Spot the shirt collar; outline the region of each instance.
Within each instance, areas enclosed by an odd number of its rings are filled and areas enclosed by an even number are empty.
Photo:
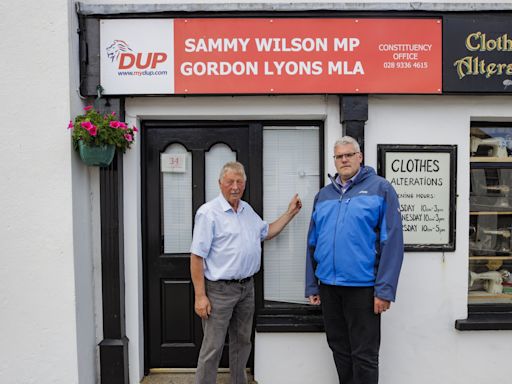
[[[342,183],[341,179],[339,175],[337,176],[336,181],[339,185],[343,187],[347,187],[352,184],[354,180],[358,175],[361,172],[361,168],[359,168],[359,169],[355,175],[348,180],[347,181],[346,183]]]
[[[234,210],[233,208],[221,193],[220,193],[218,197],[219,201],[220,201],[221,207],[224,212],[230,211],[230,210],[234,212]],[[240,200],[238,212],[241,212],[244,208],[244,201]]]

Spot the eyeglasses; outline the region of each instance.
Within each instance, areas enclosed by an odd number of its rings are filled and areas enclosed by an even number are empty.
[[[333,158],[337,160],[341,160],[345,158],[348,160],[352,159],[358,152],[351,152],[353,153],[348,153],[344,154],[334,155]]]

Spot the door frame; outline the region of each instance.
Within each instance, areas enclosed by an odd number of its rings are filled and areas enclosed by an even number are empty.
[[[141,129],[140,141],[141,145],[141,187],[142,261],[143,311],[143,327],[144,341],[143,345],[144,355],[144,374],[148,376],[150,369],[149,326],[149,289],[148,284],[149,278],[148,273],[148,217],[153,212],[148,212],[146,204],[147,162],[147,142],[145,133],[146,127],[157,128],[208,128],[237,127],[243,126],[249,128],[249,163],[245,170],[248,176],[247,191],[253,208],[261,217],[263,213],[263,198],[262,194],[263,172],[261,166],[263,159],[263,122],[242,120],[238,121],[230,120],[155,120],[147,118],[140,121]],[[248,364],[250,368],[254,369],[254,322],[252,338],[253,342],[251,356]],[[192,179],[197,176],[193,174]]]
[[[323,145],[333,142],[340,136],[342,129],[340,118],[340,99],[338,95],[250,95],[237,97],[216,95],[210,96],[184,97],[180,96],[166,97],[141,97],[137,96],[126,98],[124,105],[125,119],[128,124],[140,128],[141,120],[197,121],[201,120],[216,121],[235,120],[248,122],[256,120],[265,122],[286,120],[291,121],[316,120],[325,122],[325,133]],[[124,238],[120,240],[124,246],[125,262],[120,268],[124,268],[126,297],[126,334],[129,339],[128,350],[129,376],[139,380],[145,375],[144,338],[144,307],[143,296],[145,291],[143,284],[142,245],[141,241],[143,213],[141,207],[142,186],[141,181],[141,131],[138,135],[132,149],[123,155],[124,170],[122,183],[124,192],[122,213],[124,217]],[[97,302],[101,304],[101,283],[96,292]],[[97,311],[101,317],[102,307],[98,303]],[[325,164],[330,164],[330,159],[323,155]],[[255,349],[255,358],[258,359],[258,348]],[[259,362],[255,359],[255,370]],[[98,275],[102,267],[97,268]],[[258,332],[255,336],[257,344]]]

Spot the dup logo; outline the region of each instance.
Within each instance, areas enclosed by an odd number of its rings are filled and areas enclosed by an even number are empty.
[[[149,53],[134,52],[124,40],[115,40],[106,48],[107,56],[112,62],[118,61],[118,69],[123,70],[135,69],[139,70],[150,69],[155,69],[158,64],[167,61],[167,54],[164,52],[147,52]]]

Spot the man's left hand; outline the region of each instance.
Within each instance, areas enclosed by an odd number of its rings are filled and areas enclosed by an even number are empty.
[[[374,313],[376,314],[380,314],[384,312],[390,308],[391,302],[387,300],[381,299],[377,297],[374,297]]]

